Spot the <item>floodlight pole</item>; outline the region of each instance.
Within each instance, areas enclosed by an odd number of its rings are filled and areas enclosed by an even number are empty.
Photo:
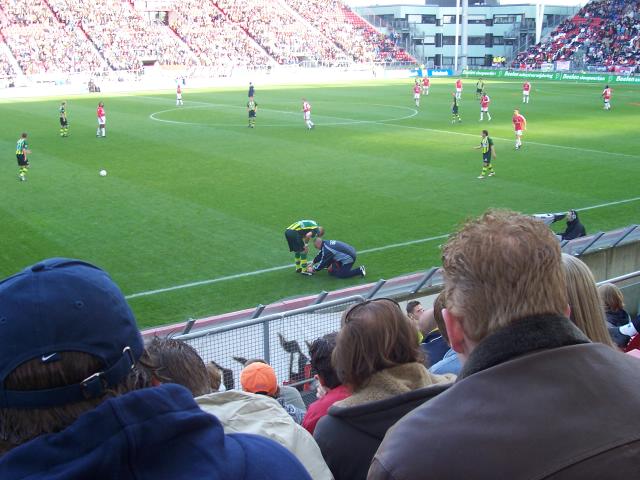
[[[542,29],[544,17],[545,5],[543,2],[536,2],[536,39],[535,41],[537,45],[541,40]]]
[[[454,52],[454,73],[457,73],[458,69],[459,40],[460,30],[460,6],[461,0],[456,0],[455,19],[456,25],[455,29]]]
[[[464,71],[468,65],[468,0],[462,0],[462,14],[461,37],[462,52],[461,57],[461,67]]]

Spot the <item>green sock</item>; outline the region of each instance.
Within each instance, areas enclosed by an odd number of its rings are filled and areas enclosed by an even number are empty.
[[[300,262],[300,267],[304,270],[306,270],[307,266],[307,254],[305,253],[301,253],[300,256],[301,257]]]
[[[296,252],[294,253],[295,261],[295,265],[296,269],[300,269],[300,255],[302,255],[298,252]]]

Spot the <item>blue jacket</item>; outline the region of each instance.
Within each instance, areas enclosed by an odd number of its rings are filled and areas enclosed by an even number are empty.
[[[325,240],[322,244],[321,250],[314,259],[314,270],[319,271],[329,266],[333,263],[338,262],[342,265],[355,263],[356,257],[356,251],[354,247],[343,242],[334,240]]]
[[[450,348],[440,332],[436,329],[425,336],[420,346],[425,354],[427,363],[426,364],[427,368],[443,359],[444,356]]]
[[[266,438],[245,434],[225,435],[219,421],[199,408],[188,390],[178,385],[169,384],[139,390],[108,400],[80,417],[69,427],[58,433],[43,435],[10,451],[0,459],[0,477],[4,480],[18,479],[91,480],[112,479],[126,480],[195,479],[220,480],[277,479],[310,479],[309,475],[296,458],[281,446]]]

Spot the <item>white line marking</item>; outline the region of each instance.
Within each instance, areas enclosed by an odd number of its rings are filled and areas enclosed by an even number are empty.
[[[347,122],[341,122],[323,123],[322,125],[332,126],[362,124],[368,124],[385,125],[399,128],[403,128],[445,134],[457,135],[473,137],[477,137],[479,135],[462,132],[458,132],[407,125],[400,125],[388,123],[389,122],[405,120],[414,117],[418,114],[417,110],[409,107],[377,104],[374,105],[396,108],[404,108],[413,112],[412,114],[405,117],[391,119],[373,120],[360,120],[323,115],[317,115],[321,117],[341,119]],[[585,152],[606,155],[620,156],[630,158],[640,158],[640,155],[603,151],[592,149],[530,141],[525,139],[524,145],[533,145],[550,148],[554,148]],[[211,124],[194,123],[168,120],[156,118],[155,115],[181,109],[179,108],[174,108],[149,114],[149,118],[155,121],[167,123],[200,126],[247,126],[245,125]],[[236,105],[220,104],[193,101],[193,103],[204,106],[244,108]],[[299,112],[286,111],[269,109],[264,110],[288,114],[298,114]],[[288,126],[288,124],[265,124],[259,126],[268,127],[279,127]],[[499,137],[492,137],[493,139],[508,142],[512,142],[515,140]],[[184,108],[199,108],[197,106]],[[148,98],[157,98],[155,97],[145,97]]]
[[[609,152],[585,148],[543,143],[532,141],[524,140],[523,145],[535,145],[544,147],[564,149],[594,153],[605,155],[611,155],[628,157],[633,158],[640,158],[640,155],[636,155],[614,152]],[[381,125],[385,125],[403,128],[447,134],[460,135],[465,136],[478,137],[478,135],[474,134],[427,128],[428,127],[421,127],[406,125],[401,125],[385,123],[380,123],[384,121],[370,122],[372,123],[377,123]],[[515,140],[498,137],[491,137],[495,140],[499,140],[509,142],[513,142]]]
[[[287,264],[253,271],[240,273],[206,280],[199,281],[158,289],[140,292],[128,295],[124,298],[130,299],[147,296],[204,285],[208,285],[236,279],[249,277],[282,270],[292,268],[292,264]],[[450,234],[444,234],[435,236],[382,246],[363,250],[359,252],[360,255],[370,253],[378,252],[396,248],[401,248],[407,246],[414,245],[447,238]],[[587,207],[575,209],[580,212],[611,206],[640,201],[640,197],[636,197],[617,201],[609,202]]]
[[[622,204],[629,203],[640,200],[640,197],[636,197],[628,199],[619,201],[605,203],[579,209],[575,209],[578,211],[586,211],[595,209],[614,205],[618,205]]]
[[[159,118],[156,116],[169,112],[190,109],[213,107],[239,109],[243,109],[243,106],[202,102],[194,102],[195,106],[176,107],[151,113],[149,116],[150,119],[158,122],[183,125],[211,127],[246,127],[246,124],[210,123],[200,123],[170,120]],[[361,120],[335,116],[330,115],[316,114],[314,118],[332,118],[342,120],[341,122],[321,122],[322,126],[333,126],[363,124],[384,124],[380,122],[402,121],[414,117],[418,114],[418,110],[406,106],[375,104],[369,104],[372,105],[412,111],[409,115],[379,120]],[[302,112],[296,111],[289,111],[265,108],[260,108],[261,111],[265,111],[297,116]],[[293,125],[292,123],[272,124],[262,124],[261,122],[260,127],[285,127]],[[358,103],[351,103],[354,105],[362,105]]]

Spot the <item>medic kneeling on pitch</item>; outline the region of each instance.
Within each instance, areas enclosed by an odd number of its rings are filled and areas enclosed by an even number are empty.
[[[314,258],[313,264],[308,267],[308,272],[317,272],[326,268],[330,275],[340,278],[350,278],[356,276],[364,277],[366,274],[365,266],[361,266],[357,268],[353,268],[356,258],[356,251],[354,247],[343,242],[334,240],[324,240],[317,236],[314,241],[314,245],[319,251],[318,255]]]

